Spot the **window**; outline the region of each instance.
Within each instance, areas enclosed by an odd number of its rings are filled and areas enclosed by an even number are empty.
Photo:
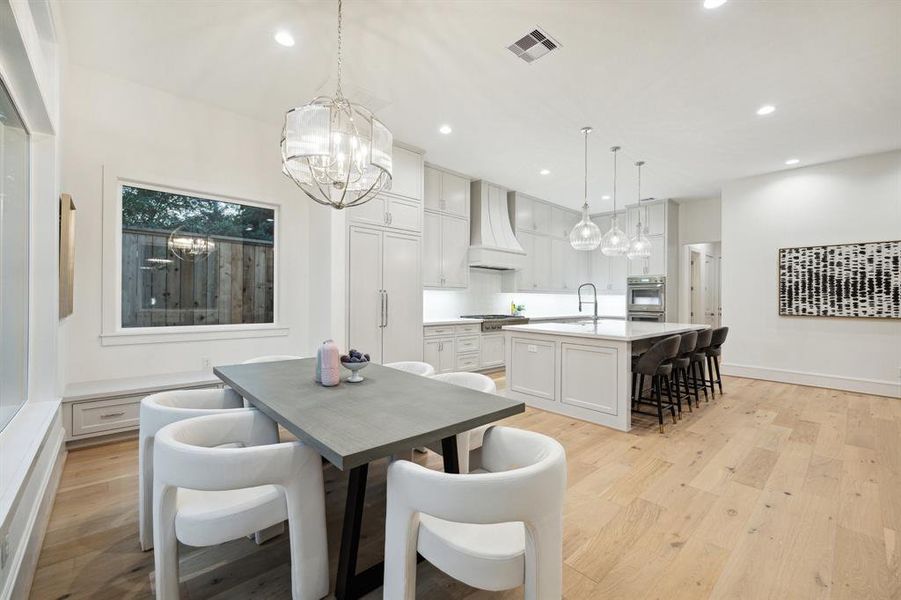
[[[0,83],[0,431],[5,427],[27,398],[28,316],[29,261],[28,257],[29,231],[29,137],[6,89]]]
[[[122,184],[121,189],[122,224],[121,281],[121,328],[174,327],[274,323],[274,250],[275,210],[264,207],[200,197],[142,186]]]

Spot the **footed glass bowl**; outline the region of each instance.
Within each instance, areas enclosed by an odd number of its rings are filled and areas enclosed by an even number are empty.
[[[369,361],[361,362],[345,362],[341,361],[342,366],[351,371],[351,376],[346,381],[351,383],[355,383],[364,381],[364,378],[359,374],[359,370],[365,368],[369,363]]]

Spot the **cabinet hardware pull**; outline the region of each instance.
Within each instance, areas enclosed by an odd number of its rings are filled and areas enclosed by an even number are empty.
[[[389,315],[389,298],[387,290],[384,290],[384,327],[388,327]]]
[[[123,410],[119,412],[111,413],[100,414],[100,418],[104,419],[106,418],[110,418],[122,416],[125,414]]]

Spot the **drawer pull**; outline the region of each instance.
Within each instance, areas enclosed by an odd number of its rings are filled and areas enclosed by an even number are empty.
[[[100,417],[102,419],[117,417],[122,416],[126,413],[124,411],[120,411],[120,412],[109,413],[101,414]]]

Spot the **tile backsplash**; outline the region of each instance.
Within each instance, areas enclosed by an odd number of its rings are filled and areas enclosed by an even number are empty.
[[[472,268],[470,272],[470,286],[464,290],[423,290],[423,317],[425,321],[453,318],[466,314],[509,314],[511,301],[524,305],[526,316],[536,318],[548,316],[578,315],[578,303],[576,294],[515,293],[502,292],[502,274]],[[609,316],[625,316],[625,296],[621,294],[599,294],[598,314]],[[585,309],[585,314],[590,314],[592,310],[589,304]]]

